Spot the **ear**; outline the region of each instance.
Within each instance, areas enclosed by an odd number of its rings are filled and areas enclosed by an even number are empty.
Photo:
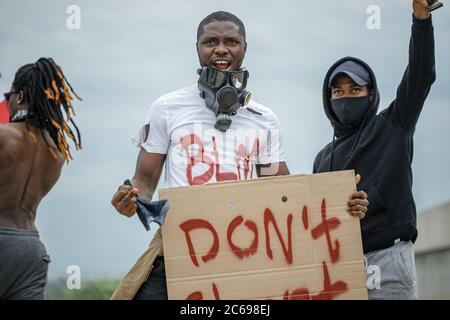
[[[374,101],[375,97],[375,90],[373,89],[372,88],[369,92],[369,101],[372,103]]]
[[[21,105],[24,99],[24,94],[22,90],[21,90],[17,92],[18,97],[17,102],[18,105]]]
[[[203,66],[203,64],[200,57],[199,49],[198,45],[200,44],[197,42],[196,43],[196,50],[199,62],[199,65],[202,66]]]
[[[200,53],[198,47],[198,43],[197,41],[195,48],[196,51],[197,49],[198,64],[199,62],[200,67],[202,67],[206,66],[203,62],[201,58],[200,57]]]
[[[247,42],[245,42],[244,45],[244,50],[242,58],[241,64],[241,66],[244,60],[245,60],[247,49]]]

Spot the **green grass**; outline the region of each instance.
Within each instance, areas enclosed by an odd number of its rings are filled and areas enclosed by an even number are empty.
[[[71,290],[67,289],[65,279],[59,279],[54,281],[49,282],[47,288],[47,299],[52,300],[109,300],[116,288],[119,283],[119,280],[103,279],[84,282],[81,283],[81,289],[73,289]]]

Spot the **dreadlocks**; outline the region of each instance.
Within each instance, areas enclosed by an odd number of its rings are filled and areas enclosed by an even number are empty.
[[[79,130],[72,118],[75,114],[72,105],[73,98],[71,92],[78,100],[82,100],[74,91],[64,75],[60,67],[50,58],[41,58],[35,63],[26,65],[22,67],[17,71],[13,84],[14,90],[23,92],[23,102],[29,105],[29,115],[25,121],[29,130],[29,123],[33,120],[37,121],[39,130],[47,145],[50,152],[55,158],[57,157],[54,151],[50,146],[43,131],[46,130],[67,162],[72,159],[67,141],[67,137],[73,141],[77,150],[81,148],[81,138]],[[69,126],[68,122],[72,125],[76,132],[76,137],[73,131]],[[32,132],[28,130],[31,136],[36,139]]]

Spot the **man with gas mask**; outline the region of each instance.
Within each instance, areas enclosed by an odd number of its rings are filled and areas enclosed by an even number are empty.
[[[240,19],[228,12],[215,12],[208,16],[200,23],[197,33],[197,50],[201,67],[198,71],[199,79],[195,85],[163,96],[155,101],[151,107],[146,121],[135,140],[140,151],[133,179],[120,187],[113,197],[112,204],[120,214],[131,217],[136,213],[143,221],[142,214],[146,209],[141,206],[151,200],[158,184],[162,169],[165,163],[165,188],[195,185],[231,180],[251,179],[254,170],[258,177],[281,175],[288,175],[289,171],[284,160],[284,151],[278,119],[270,109],[250,99],[250,94],[246,89],[249,73],[241,67],[247,48],[245,29]],[[167,294],[161,234],[158,230],[149,248],[124,278],[113,295],[113,299],[167,299]],[[361,194],[353,196],[358,203],[349,209],[354,215],[358,215],[367,208],[367,202]]]
[[[368,65],[357,58],[347,57],[339,60],[329,70],[324,80],[323,100],[325,112],[334,129],[333,141],[320,151],[315,160],[314,173],[351,169],[361,174],[365,178],[359,187],[368,194],[369,205],[367,215],[361,222],[363,246],[367,264],[380,267],[381,287],[369,288],[369,299],[417,299],[417,287],[413,245],[417,237],[416,220],[416,210],[412,192],[412,180],[413,136],[418,119],[426,98],[435,79],[434,39],[432,22],[427,0],[413,0],[413,17],[408,66],[398,89],[396,98],[387,108],[377,115],[380,98],[374,73]]]

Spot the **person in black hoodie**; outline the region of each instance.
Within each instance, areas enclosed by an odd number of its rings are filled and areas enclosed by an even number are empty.
[[[416,226],[416,209],[412,191],[413,134],[426,98],[435,79],[435,62],[433,26],[427,0],[413,0],[413,18],[409,52],[409,62],[393,102],[377,115],[380,98],[374,73],[366,63],[357,58],[347,57],[339,60],[331,67],[326,75],[323,87],[323,100],[325,112],[334,129],[333,141],[323,148],[316,157],[313,169],[314,173],[353,169],[364,178],[358,188],[368,194],[369,205],[366,217],[361,220],[361,228],[364,252],[367,264],[379,268],[381,279],[375,287],[369,287],[369,299],[417,299],[417,286],[413,246],[418,234]]]

